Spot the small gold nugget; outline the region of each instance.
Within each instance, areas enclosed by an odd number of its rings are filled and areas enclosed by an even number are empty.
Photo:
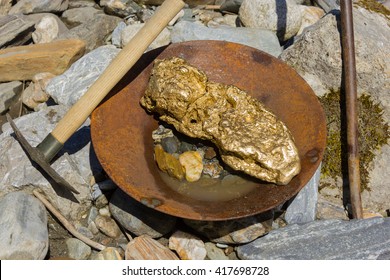
[[[239,170],[262,180],[282,185],[288,184],[294,176],[299,173],[301,167],[298,152],[291,134],[283,122],[281,121],[260,102],[235,86],[209,82],[205,73],[188,64],[185,60],[175,57],[170,59],[156,60],[146,91],[140,102],[147,111],[158,113],[161,120],[173,125],[178,131],[191,137],[212,141],[218,148],[223,161],[235,170]]]

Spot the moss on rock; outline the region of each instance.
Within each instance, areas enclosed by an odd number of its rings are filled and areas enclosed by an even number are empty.
[[[379,150],[383,145],[387,144],[390,137],[389,125],[383,120],[383,110],[379,104],[373,102],[369,95],[363,94],[358,99],[358,109],[359,115],[358,119],[360,168],[361,178],[361,190],[368,189],[369,178],[369,174],[371,163],[375,157],[375,151]],[[346,174],[347,162],[346,135],[346,117],[340,113],[345,112],[344,105],[344,101],[340,99],[340,91],[332,91],[319,98],[324,108],[327,119],[328,138],[322,166],[322,172],[323,176],[335,179],[339,177],[343,178],[343,174]]]

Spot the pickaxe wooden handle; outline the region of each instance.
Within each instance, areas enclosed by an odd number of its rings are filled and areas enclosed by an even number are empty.
[[[55,156],[65,143],[84,122],[92,112],[111,90],[138,60],[153,41],[184,6],[185,3],[181,0],[166,0],[151,18],[146,22],[144,26],[118,54],[101,75],[82,97],[71,108],[52,131],[37,147],[44,155],[45,159],[49,162]]]

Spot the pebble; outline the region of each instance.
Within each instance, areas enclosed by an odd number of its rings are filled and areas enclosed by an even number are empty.
[[[38,105],[45,102],[49,99],[50,96],[45,92],[45,89],[50,80],[56,76],[48,72],[44,72],[46,73],[39,73],[35,75],[32,79],[32,81],[28,87],[24,90],[22,96],[22,100],[23,104],[32,109],[36,109]]]
[[[96,260],[123,260],[123,258],[121,254],[121,251],[117,248],[112,247],[108,247],[94,255],[91,259]]]
[[[204,242],[199,238],[195,236],[185,232],[181,231],[175,231],[169,239],[169,248],[176,251],[179,256],[181,260],[202,260],[206,258],[207,253]]]
[[[185,172],[185,179],[189,182],[194,182],[199,180],[202,174],[203,168],[203,159],[199,152],[197,151],[188,151],[179,155],[179,161]]]
[[[166,173],[170,176],[179,180],[181,180],[186,176],[184,168],[182,164],[176,156],[172,155],[169,153],[165,152],[162,146],[162,145],[159,144],[154,147],[154,157],[156,162],[158,166],[161,171]]]
[[[179,149],[180,143],[176,136],[172,136],[174,137],[170,137],[162,138],[161,140],[161,144],[165,152],[172,154],[177,153]]]
[[[323,260],[330,260],[334,259],[343,260],[358,259],[363,260],[390,259],[390,218],[372,218],[368,219],[346,221],[338,220],[330,220],[316,221],[302,225],[290,225],[280,229],[272,231],[267,235],[248,244],[238,247],[237,251],[239,258],[246,260],[259,260],[263,259],[270,260],[278,259]]]
[[[153,238],[158,238],[172,231],[176,223],[177,218],[152,209],[142,204],[130,197],[120,189],[117,189],[113,194],[110,200],[109,206],[112,215],[121,226],[127,230],[138,236],[146,234]]]
[[[101,215],[98,215],[94,221],[97,227],[101,232],[110,237],[114,238],[118,238],[122,233],[119,227],[113,219],[109,217]]]
[[[141,10],[141,8],[138,4],[131,0],[100,0],[99,5],[100,3],[100,6],[104,7],[104,11],[108,14],[118,16],[123,18],[133,14],[135,14]]]
[[[206,241],[205,246],[207,253],[207,258],[211,260],[228,260],[229,258],[225,255],[224,250],[217,247],[216,244],[215,244],[211,242],[207,242]]]
[[[40,201],[32,195],[20,191],[7,194],[0,198],[0,259],[5,260],[42,260],[46,257],[49,247],[49,239],[47,223],[47,216],[46,209]]]
[[[65,242],[67,247],[68,253],[68,257],[69,257],[75,260],[86,260],[91,254],[91,247],[90,247],[80,240],[75,238],[68,238]]]
[[[10,9],[9,14],[20,14],[20,13],[24,14],[37,13],[48,12],[57,13],[65,11],[68,7],[69,1],[67,0],[53,0],[49,1],[35,0],[20,0]]]
[[[60,30],[60,29],[59,25],[57,21],[53,16],[49,15],[47,15],[42,18],[35,26],[35,30],[32,34],[32,38],[35,44],[52,42],[54,39],[58,37]]]

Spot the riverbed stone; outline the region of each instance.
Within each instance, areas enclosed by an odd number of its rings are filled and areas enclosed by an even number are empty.
[[[187,21],[180,21],[172,28],[171,37],[172,43],[196,40],[222,40],[241,44],[256,48],[276,57],[281,54],[281,48],[278,40],[276,36],[272,31],[256,28],[238,27],[238,28],[223,26],[212,28],[206,27],[200,24]]]
[[[31,39],[31,35],[34,29],[35,22],[28,18],[27,16],[18,14],[20,15],[8,15],[0,16],[0,48],[11,46],[15,46],[22,45]]]
[[[179,259],[176,254],[167,247],[166,247],[157,241],[153,239],[147,235],[143,235],[136,237],[127,244],[125,252],[125,259],[128,260],[177,260]]]
[[[0,83],[0,114],[4,112],[11,106],[12,102],[16,100],[20,95],[22,91],[22,86],[23,86],[22,82],[18,81],[11,81],[13,82],[4,83]]]
[[[64,22],[69,28],[73,28],[83,23],[85,23],[91,20],[99,14],[103,14],[103,11],[95,8],[93,7],[79,7],[81,8],[76,8],[65,10],[61,16],[61,18]]]
[[[257,238],[266,234],[270,231],[272,227],[273,211],[267,211],[267,212],[249,217],[225,221],[198,221],[185,219],[184,222],[199,233],[215,243],[230,244],[241,244],[253,241]]]
[[[239,257],[244,260],[277,259],[326,260],[337,259],[341,260],[358,259],[368,260],[383,259],[390,259],[390,218],[373,218],[369,219],[345,221],[339,220],[328,220],[316,221],[302,225],[293,224],[271,232],[266,236],[258,239],[251,243],[238,247],[237,252]]]
[[[45,102],[49,99],[49,95],[45,92],[45,89],[50,80],[56,76],[52,74],[47,72],[45,73],[39,73],[35,75],[32,79],[32,81],[29,85],[23,92],[22,96],[22,100],[23,104],[32,109],[36,109],[38,105]]]
[[[178,230],[178,231],[174,232],[169,239],[169,248],[176,251],[179,256],[181,260],[202,260],[206,258],[207,253],[204,242],[199,238],[189,233]]]
[[[0,259],[5,260],[5,259],[18,260],[43,260],[48,252],[49,244],[49,240],[47,224],[47,214],[44,205],[37,199],[33,195],[20,191],[10,193],[0,198]]]
[[[54,15],[50,14],[43,16],[41,20],[36,24],[35,25],[35,30],[32,34],[32,38],[35,44],[43,43],[47,43],[51,42],[55,39],[62,33],[66,32],[67,30],[66,26]]]
[[[118,54],[120,50],[114,46],[102,46],[87,54],[77,61],[65,72],[63,74],[52,79],[46,88],[46,92],[54,99],[57,104],[65,105],[70,107],[78,101],[78,100],[97,79],[107,67],[114,57]]]
[[[25,14],[38,13],[47,12],[56,13],[65,11],[68,8],[69,0],[44,0],[46,1],[38,0],[20,0],[10,9],[9,14],[21,14],[19,13]]]
[[[67,69],[78,59],[84,54],[85,48],[85,43],[80,40],[69,39],[42,44],[12,47],[6,49],[0,50],[0,81],[27,80],[31,80],[36,74],[44,72],[49,72],[55,75],[62,74]]]
[[[118,16],[123,18],[137,13],[142,10],[141,9],[141,8],[138,4],[131,0],[100,0],[99,4],[100,4],[101,7],[104,7],[104,11],[108,14]]]
[[[67,246],[68,252],[68,257],[75,260],[86,260],[91,254],[91,247],[86,244],[80,240],[75,238],[68,238],[65,242]]]
[[[176,223],[177,218],[163,213],[146,206],[130,197],[120,189],[117,189],[112,196],[109,205],[111,214],[120,225],[127,230],[138,236],[145,234],[153,238],[158,238],[172,231]]]

